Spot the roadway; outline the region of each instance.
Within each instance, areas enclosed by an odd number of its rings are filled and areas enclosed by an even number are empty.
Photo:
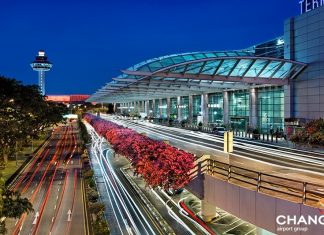
[[[152,211],[149,210],[147,205],[143,201],[142,194],[136,191],[122,172],[122,168],[129,166],[129,162],[124,158],[114,156],[112,151],[107,144],[106,140],[98,136],[91,126],[87,124],[88,131],[92,134],[92,143],[90,152],[92,168],[93,168],[102,201],[106,206],[106,210],[105,214],[106,218],[109,222],[111,230],[111,234],[170,234],[202,234],[200,230],[191,225],[185,224],[178,219],[176,220],[170,211],[170,207],[166,206],[157,199],[152,202],[164,219],[168,226],[162,225],[161,220],[157,219],[157,215]],[[179,211],[176,212],[176,217],[179,217]]]
[[[288,174],[294,177],[305,180],[305,176],[314,183],[324,179],[324,154],[311,151],[299,150],[291,148],[257,142],[253,142],[238,138],[234,140],[234,151],[229,158],[223,152],[223,137],[204,133],[163,126],[141,121],[135,121],[117,118],[116,116],[110,116],[102,114],[101,117],[135,130],[139,132],[145,132],[149,137],[161,140],[169,140],[171,144],[177,147],[188,151],[198,155],[209,154],[221,161],[254,170],[257,169],[272,174]]]
[[[34,211],[33,213],[23,215],[17,220],[10,219],[6,221],[8,230],[8,234],[43,234],[81,234],[85,234],[81,184],[81,170],[80,157],[77,152],[78,142],[76,123],[71,123],[68,125],[62,125],[54,129],[50,138],[39,151],[27,166],[23,170],[19,176],[11,186],[12,190],[21,192],[22,197],[27,197],[33,205]],[[68,215],[69,210],[72,212]]]

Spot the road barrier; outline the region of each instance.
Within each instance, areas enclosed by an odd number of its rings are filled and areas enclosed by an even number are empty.
[[[324,185],[315,184],[297,180],[286,178],[251,170],[225,163],[211,159],[206,159],[200,163],[207,163],[207,169],[206,173],[209,175],[239,186],[240,186],[279,198],[283,198],[294,202],[317,207],[318,201],[324,198]]]

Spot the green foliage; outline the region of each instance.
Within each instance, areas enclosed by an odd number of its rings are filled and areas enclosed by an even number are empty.
[[[102,214],[100,215],[98,215],[96,221],[94,222],[93,231],[95,235],[106,235],[110,234],[110,233],[109,229],[108,224],[103,217]]]
[[[103,213],[105,209],[105,205],[104,204],[100,202],[96,202],[92,203],[90,201],[89,206],[89,212],[93,214],[96,214]]]
[[[80,118],[78,121],[78,122],[80,129],[81,133],[81,137],[84,143],[89,143],[90,139],[90,138],[85,125],[84,124],[81,120]]]
[[[19,192],[14,192],[9,190],[4,187],[4,183],[1,172],[0,173],[0,218],[6,217],[13,218],[18,218],[24,213],[28,213],[33,211],[32,204],[29,202],[27,198],[21,198],[21,196]],[[6,232],[5,221],[0,221],[0,234],[5,234]]]
[[[95,189],[89,188],[87,190],[87,196],[89,201],[93,203],[97,201],[99,199],[99,195],[98,193]]]
[[[87,179],[86,180],[87,185],[91,188],[95,188],[95,182],[93,178],[92,177]]]
[[[28,200],[27,198],[21,198],[21,196],[19,192],[9,191],[11,190],[5,190],[2,195],[3,204],[2,213],[3,216],[13,218],[19,218],[22,214],[26,212],[28,213],[33,211],[33,209],[32,205]]]
[[[15,145],[16,141],[26,142],[31,137],[37,138],[37,135],[43,131],[46,128],[62,120],[62,116],[66,109],[64,105],[54,103],[45,101],[43,96],[39,93],[38,86],[32,85],[23,85],[21,82],[14,79],[10,79],[0,76],[0,142],[1,146],[0,151],[0,165],[4,165],[5,156],[12,155],[15,151]]]
[[[93,170],[85,170],[83,173],[83,177],[86,179],[92,178],[94,174]]]

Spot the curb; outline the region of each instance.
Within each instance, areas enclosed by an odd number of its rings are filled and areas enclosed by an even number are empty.
[[[166,233],[167,234],[171,235],[175,235],[174,231],[173,230],[164,219],[160,214],[158,211],[152,204],[139,187],[131,178],[125,170],[129,168],[127,166],[126,168],[122,168],[120,169],[123,174],[138,194],[144,203],[156,220]]]

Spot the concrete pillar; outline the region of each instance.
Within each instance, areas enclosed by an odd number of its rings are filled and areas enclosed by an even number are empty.
[[[117,110],[117,104],[115,103],[113,103],[113,112],[114,114]]]
[[[225,125],[229,124],[229,93],[226,91],[224,91],[223,94],[223,120]]]
[[[201,109],[203,124],[206,125],[208,124],[208,94],[202,94],[201,97]]]
[[[169,119],[170,118],[171,106],[170,98],[167,98],[167,109],[166,114],[167,112],[167,118]]]
[[[152,116],[155,117],[156,117],[156,114],[157,116],[155,109],[156,111],[155,107],[156,103],[155,104],[155,99],[153,99],[152,102]]]
[[[217,208],[213,205],[209,203],[205,200],[201,200],[201,216],[204,221],[207,222],[211,221],[211,220],[217,216],[216,209]]]
[[[193,120],[193,96],[191,95],[188,96],[189,100],[189,112],[188,123],[191,124],[192,124]]]
[[[181,114],[181,110],[179,106],[181,105],[181,98],[179,95],[177,98],[177,108],[178,106],[177,113],[177,117],[178,121],[181,121],[182,119]]]
[[[257,94],[257,89],[253,88],[250,89],[249,104],[250,108],[249,117],[249,126],[255,128],[259,127],[258,126],[258,116],[257,103],[258,99]]]

